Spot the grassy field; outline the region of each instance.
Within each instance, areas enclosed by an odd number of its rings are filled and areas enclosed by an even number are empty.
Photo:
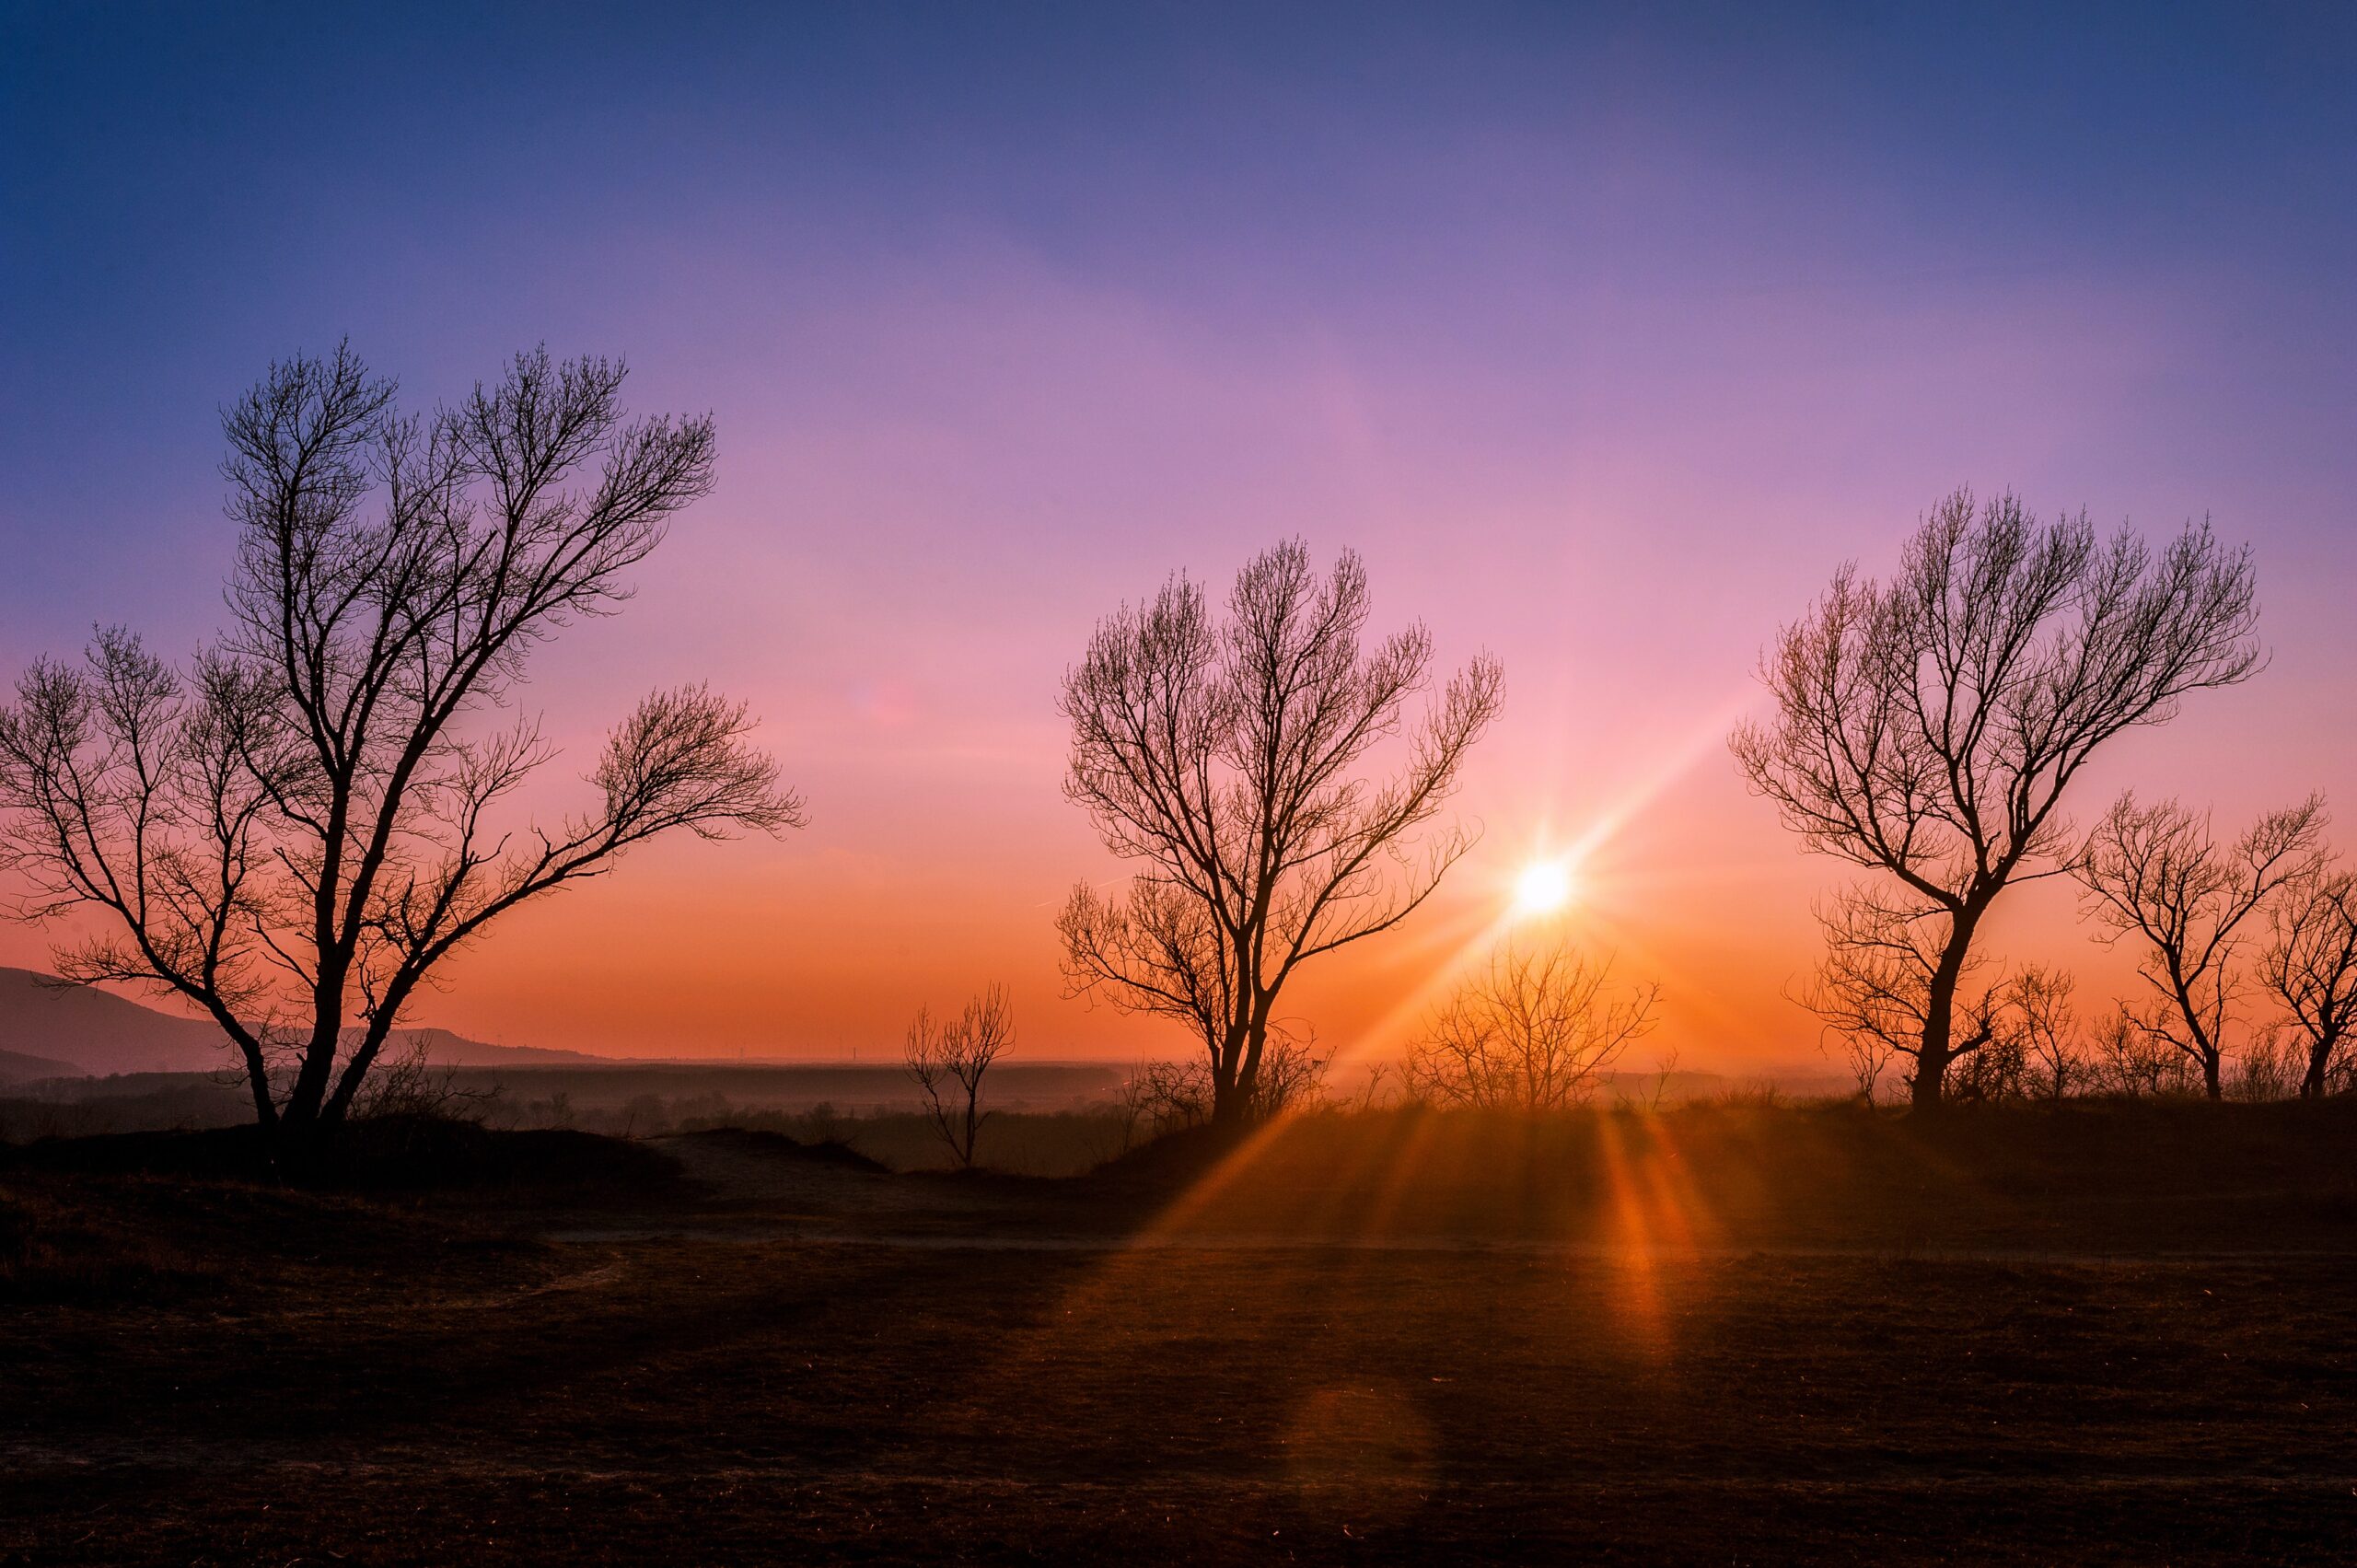
[[[323,1191],[235,1180],[234,1142],[91,1141],[20,1150],[0,1178],[0,1561],[49,1562],[1066,1562],[1120,1554],[1183,1561],[2316,1561],[2357,1551],[2357,1115],[2330,1107],[2113,1107],[1958,1117],[1936,1128],[1842,1111],[1722,1108],[1528,1122],[1403,1113],[1306,1118],[1234,1148],[1164,1144],[1079,1181],[904,1174],[762,1132],[702,1132],[628,1145],[578,1134],[514,1134],[356,1162]]]

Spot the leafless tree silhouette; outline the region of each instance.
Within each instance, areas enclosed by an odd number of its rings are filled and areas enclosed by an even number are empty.
[[[1953,1099],[1976,1102],[2014,1101],[2028,1098],[2030,1091],[2028,1064],[2024,1040],[2018,1034],[2001,1027],[1977,1050],[1951,1063],[1947,1093]]]
[[[1827,949],[1814,975],[1798,993],[1798,1000],[1819,1016],[1829,1034],[1841,1044],[1866,1101],[1875,1099],[1881,1074],[1895,1057],[1914,1063],[1907,1077],[1910,1086],[1922,1074],[1921,1052],[1941,970],[1945,933],[1937,912],[1870,884],[1847,887],[1820,900],[1816,912]],[[2001,996],[1997,988],[1974,983],[1985,963],[1976,956],[1967,956],[1949,983],[1951,1027],[1942,1069],[1980,1050],[1994,1035]]]
[[[1624,1090],[1620,1093],[1620,1103],[1633,1106],[1648,1112],[1659,1112],[1669,1103],[1669,1092],[1677,1074],[1680,1053],[1674,1046],[1656,1055],[1653,1072],[1634,1086],[1633,1091]]]
[[[1738,728],[1732,748],[1747,779],[1808,846],[1878,874],[1864,898],[1871,921],[1832,920],[1838,968],[1843,934],[1864,931],[1868,950],[1895,953],[1894,939],[1928,961],[1911,1046],[1913,1103],[1935,1107],[1958,1045],[1958,989],[1990,905],[2011,883],[2068,870],[2075,854],[2059,803],[2089,756],[2118,733],[2170,718],[2187,691],[2240,682],[2258,666],[2253,576],[2247,551],[2223,548],[2203,523],[2156,552],[2126,529],[2102,541],[2084,516],[2040,524],[2010,494],[1980,506],[1963,490],[1941,502],[1907,543],[1897,576],[1882,584],[1842,566],[1826,595],[1775,641],[1760,671],[1776,706],[1771,718]],[[1841,1005],[1851,976],[1834,974],[1828,994]]]
[[[2280,1100],[2298,1095],[2308,1066],[2308,1042],[2284,1020],[2279,1019],[2252,1030],[2235,1063],[2235,1073],[2226,1085],[2225,1098],[2258,1102]]]
[[[356,1118],[451,1120],[460,1118],[481,1121],[482,1107],[499,1097],[502,1088],[497,1083],[474,1087],[461,1082],[458,1066],[435,1061],[425,1034],[412,1034],[402,1046],[381,1054],[366,1085],[354,1102],[352,1114]]]
[[[260,1122],[291,1137],[344,1119],[393,1027],[438,964],[517,905],[608,868],[623,850],[676,829],[712,838],[797,826],[801,810],[770,757],[749,745],[747,710],[696,685],[651,693],[614,729],[587,774],[598,806],[552,827],[530,826],[513,814],[514,797],[554,753],[528,715],[500,721],[535,649],[575,618],[611,613],[628,596],[624,575],[659,543],[670,517],[711,489],[714,434],[709,418],[624,421],[620,364],[520,354],[498,382],[425,419],[397,412],[393,388],[342,350],[279,365],[226,412],[228,512],[239,537],[226,633],[183,669],[168,666],[125,630],[101,630],[81,663],[37,660],[0,714],[0,844],[32,889],[20,912],[37,919],[95,910],[110,929],[58,955],[60,972],[77,981],[139,982],[187,999],[216,1022],[241,1058]]]
[[[980,1107],[981,1086],[988,1070],[1015,1040],[1011,1007],[1004,987],[994,983],[970,1002],[957,1018],[937,1024],[922,1008],[907,1032],[904,1063],[924,1096],[930,1119],[960,1170],[973,1167],[979,1132],[988,1115]]]
[[[2027,965],[1991,988],[1970,1011],[1973,1035],[1985,1037],[1978,1047],[1951,1061],[1949,1092],[1954,1098],[1984,1101],[2038,1099],[2057,1102],[2091,1083],[2093,1074],[2076,1014],[2074,976],[2039,965]]]
[[[1277,996],[1302,963],[1397,925],[1427,898],[1472,840],[1461,827],[1419,838],[1457,785],[1467,752],[1498,709],[1502,676],[1496,660],[1481,655],[1448,680],[1419,723],[1406,712],[1431,668],[1432,639],[1420,624],[1364,648],[1369,601],[1364,565],[1347,552],[1321,582],[1300,541],[1269,550],[1241,572],[1220,619],[1197,583],[1177,576],[1150,601],[1101,621],[1081,663],[1067,671],[1060,707],[1074,731],[1066,795],[1086,810],[1109,849],[1144,865],[1119,893],[1079,885],[1058,919],[1071,993],[1187,1023],[1202,1040],[1216,1121],[1248,1120],[1266,1100],[1259,1091]],[[1361,777],[1360,765],[1393,739],[1405,752],[1397,772],[1378,782]]]
[[[1153,1062],[1142,1063],[1130,1081],[1141,1118],[1156,1135],[1202,1125],[1209,1121],[1213,1110],[1209,1065],[1200,1058],[1180,1062]]]
[[[1215,1087],[1208,1059],[1199,1056],[1183,1061],[1142,1063],[1123,1087],[1124,1113],[1129,1122],[1124,1147],[1142,1122],[1156,1135],[1202,1126],[1214,1119]],[[1241,1115],[1248,1121],[1260,1121],[1327,1103],[1326,1086],[1331,1057],[1318,1053],[1314,1037],[1295,1033],[1281,1022],[1272,1022],[1260,1064]]]
[[[2246,978],[2238,959],[2254,916],[2286,885],[2305,878],[2320,858],[2324,807],[2319,796],[2265,816],[2230,846],[2216,842],[2208,818],[2195,816],[2173,800],[2144,807],[2130,793],[2118,800],[2093,831],[2077,865],[2090,912],[2114,940],[2131,935],[2141,943],[2137,974],[2155,995],[2129,1014],[2140,1028],[2184,1054],[2199,1069],[2209,1098],[2223,1098],[2226,1028]]]
[[[2182,1052],[2142,1028],[2125,1008],[2115,1008],[2094,1028],[2088,1081],[2103,1093],[2130,1098],[2191,1095],[2197,1092],[2200,1080],[2193,1062]]]
[[[2059,1101],[2087,1083],[2090,1073],[2075,1005],[2076,977],[2042,966],[2025,964],[2007,984],[2002,1028],[2014,1042],[2021,1062],[2025,1090],[2035,1098]]]
[[[1535,949],[1504,946],[1432,1014],[1408,1049],[1403,1066],[1411,1093],[1441,1103],[1494,1109],[1552,1110],[1586,1102],[1602,1085],[1602,1076],[1633,1041],[1654,1027],[1658,985],[1631,986],[1624,995],[1612,993],[1610,961],[1593,961],[1561,942]]]
[[[1272,1021],[1245,1114],[1251,1120],[1263,1120],[1331,1104],[1326,1087],[1332,1063],[1331,1051],[1321,1051],[1314,1030],[1298,1024],[1291,1026]]]
[[[2299,1090],[2303,1098],[2318,1098],[2350,1072],[2347,1046],[2357,1030],[2357,873],[2320,863],[2290,885],[2272,912],[2270,937],[2258,962],[2262,982],[2289,1016],[2305,1045],[2305,1060]]]
[[[1155,1136],[1207,1125],[1216,1102],[1210,1062],[1202,1055],[1181,1061],[1142,1061],[1122,1086],[1122,1112],[1130,1125],[1124,1132],[1124,1149],[1143,1124]],[[1300,1035],[1281,1023],[1270,1023],[1267,1051],[1261,1051],[1261,1069],[1251,1083],[1251,1097],[1239,1115],[1255,1123],[1327,1104],[1327,1075],[1335,1060],[1319,1052],[1314,1035]]]

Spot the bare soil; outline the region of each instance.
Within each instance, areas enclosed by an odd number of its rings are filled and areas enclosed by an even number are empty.
[[[1526,1122],[1406,1114],[1312,1119],[1231,1147],[1180,1140],[1081,1181],[902,1175],[764,1133],[708,1132],[630,1145],[545,1145],[560,1181],[474,1156],[462,1179],[280,1189],[150,1147],[21,1149],[0,1175],[0,1562],[89,1563],[1000,1562],[2157,1562],[2342,1560],[2357,1545],[2357,1108],[2187,1108],[1968,1114],[1933,1127],[1822,1110],[1730,1109]]]

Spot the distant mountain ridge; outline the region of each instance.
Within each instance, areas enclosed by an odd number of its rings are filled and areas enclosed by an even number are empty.
[[[73,1064],[56,1059],[41,1057],[0,1049],[0,1084],[23,1082],[59,1077],[80,1075]]]
[[[38,1077],[157,1072],[209,1072],[237,1065],[221,1031],[206,1020],[180,1017],[85,985],[71,984],[34,971],[0,966],[0,1079],[19,1081]],[[600,1064],[615,1060],[576,1051],[493,1045],[467,1039],[442,1028],[423,1028],[397,1029],[389,1047],[422,1038],[433,1062],[454,1066]]]

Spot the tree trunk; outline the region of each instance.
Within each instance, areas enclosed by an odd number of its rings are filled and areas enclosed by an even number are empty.
[[[2181,978],[2176,978],[2177,961],[2173,955],[2170,960],[2177,1005],[2194,1048],[2193,1054],[2201,1066],[2206,1098],[2213,1102],[2223,1101],[2223,1050],[2203,1025],[2201,1015]],[[2222,1008],[2219,1022],[2224,1022]]]
[[[1918,1050],[1915,1073],[1910,1086],[1910,1109],[1922,1112],[1936,1111],[1945,1102],[1945,1074],[1953,1058],[1952,1051],[1955,995],[1970,938],[1970,927],[1957,923],[1929,984],[1922,1034]]]
[[[312,989],[313,1027],[287,1100],[282,1110],[282,1119],[300,1126],[332,1118],[323,1115],[329,1101],[337,1050],[341,1047],[344,1012],[344,989],[351,965],[350,953],[323,947],[317,977]]]
[[[1256,1106],[1258,1080],[1266,1041],[1266,1002],[1257,1005],[1253,1016],[1237,1025],[1230,1059],[1233,1064],[1227,1084],[1215,1086],[1213,1121],[1216,1125],[1239,1127],[1251,1121]]]
[[[1927,1025],[1925,1040],[1917,1056],[1917,1068],[1910,1084],[1910,1108],[1918,1111],[1932,1111],[1940,1109],[1945,1102],[1944,1082],[1945,1071],[1952,1059],[1944,1041],[1934,1048],[1930,1038],[1932,1031]]]
[[[1250,1088],[1243,1074],[1246,1027],[1240,1019],[1229,1023],[1226,1038],[1213,1056],[1213,1092],[1212,1119],[1213,1125],[1227,1126],[1242,1120]]]
[[[396,985],[376,1010],[339,1077],[321,1115],[322,1122],[332,1127],[346,1120],[363,1084],[385,1045],[409,992],[407,985]]]
[[[1245,1117],[1248,1096],[1232,1074],[1227,1074],[1225,1081],[1214,1081],[1212,1111],[1212,1123],[1216,1126],[1228,1126],[1241,1123]]]
[[[317,1001],[315,1023],[287,1098],[281,1108],[272,1140],[276,1157],[284,1164],[298,1167],[310,1159],[342,1122],[351,1097],[337,1090],[356,1088],[356,1079],[339,1085],[335,1076],[336,1059],[343,1037],[343,1013],[340,1002]]]
[[[281,1121],[299,1128],[325,1120],[336,1051],[341,1042],[342,1022],[340,1010],[320,1003],[316,1023],[306,1045],[293,1086],[281,1110]]]
[[[2312,1041],[2309,1050],[2308,1060],[2299,1092],[2303,1100],[2323,1098],[2325,1092],[2327,1069],[2338,1040],[2328,1038]]]
[[[260,1043],[250,1044],[244,1037],[238,1040],[241,1063],[246,1071],[250,1093],[255,1108],[257,1121],[266,1138],[274,1133],[278,1119],[278,1111],[271,1091],[267,1061]],[[266,1029],[260,1039],[267,1040]]]

